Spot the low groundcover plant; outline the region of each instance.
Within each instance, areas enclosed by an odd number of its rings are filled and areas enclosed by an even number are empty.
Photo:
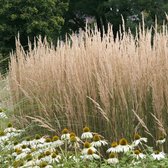
[[[29,138],[23,137],[25,130],[19,130],[13,127],[13,126],[10,122],[7,127],[0,131],[0,167],[5,168],[44,168],[67,167],[102,167],[106,168],[111,167],[133,167],[137,168],[144,167],[164,167],[168,165],[168,161],[167,154],[165,153],[163,147],[160,151],[152,148],[147,145],[147,138],[145,137],[142,138],[138,133],[135,134],[133,142],[129,143],[126,138],[121,138],[120,140],[112,142],[111,147],[107,140],[101,135],[95,132],[91,132],[89,127],[85,127],[81,136],[81,140],[74,132],[72,132],[66,128],[63,130],[60,137],[57,135],[51,136],[47,135],[43,136],[38,135],[38,134],[33,137]],[[161,144],[162,144],[166,141],[164,140]],[[158,140],[156,143],[158,144]]]

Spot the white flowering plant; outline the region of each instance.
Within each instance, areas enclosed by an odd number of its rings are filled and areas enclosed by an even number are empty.
[[[77,136],[74,132],[71,131],[66,128],[64,128],[60,136],[56,135],[52,136],[47,135],[41,136],[37,134],[33,137],[27,139],[25,130],[21,130],[14,128],[10,122],[6,128],[0,130],[0,168],[50,168],[65,167],[63,168],[78,167],[83,168],[88,167],[92,168],[97,167],[108,168],[112,167],[117,168],[122,167],[124,168],[129,167],[134,168],[149,167],[153,168],[158,167],[166,167],[168,164],[168,158],[162,147],[159,151],[158,140],[157,143],[158,150],[155,150],[147,145],[147,138],[143,137],[136,133],[134,139],[132,143],[128,143],[127,138],[122,138],[118,141],[113,141],[110,148],[110,144],[102,135],[90,131],[91,128],[85,127],[81,136]]]

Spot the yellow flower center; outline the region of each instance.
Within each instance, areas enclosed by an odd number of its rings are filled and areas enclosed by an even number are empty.
[[[9,128],[13,126],[12,125],[10,122],[7,127]]]
[[[48,164],[46,161],[42,161],[44,162],[41,162],[39,166],[40,166],[40,168],[46,167]]]
[[[109,158],[115,158],[116,156],[116,154],[114,153],[110,153],[109,156]]]
[[[51,158],[56,158],[57,154],[55,153],[54,152],[51,156],[53,157]]]
[[[52,153],[50,151],[46,151],[45,154],[45,156],[48,156]]]
[[[88,155],[92,155],[94,153],[93,150],[89,149],[87,153]]]
[[[134,136],[135,141],[136,140],[139,140],[141,137],[137,132]]]
[[[14,141],[14,145],[17,145],[19,143],[16,141]]]
[[[123,139],[120,139],[119,144],[124,146],[128,144],[127,140],[125,138],[121,138]]]
[[[26,137],[26,141],[30,141],[30,137]]]
[[[18,148],[16,148],[15,151],[17,154],[18,155],[22,153],[22,150]]]
[[[27,162],[28,161],[32,160],[32,155],[30,154],[29,153],[26,157]]]
[[[90,131],[89,127],[84,127],[83,130],[83,132],[90,132]]]
[[[42,152],[38,157],[39,160],[44,157],[44,154]]]
[[[46,138],[46,142],[49,142],[47,143],[51,142],[51,138]]]
[[[73,136],[75,137],[77,135],[73,132],[71,132],[70,135],[70,137]]]
[[[0,131],[0,136],[4,136],[5,134],[5,132],[4,131]]]
[[[35,137],[36,140],[40,139],[42,137],[38,134],[36,134]]]
[[[62,130],[62,134],[68,134],[69,132],[67,128],[65,128]]]
[[[35,152],[36,150],[36,148],[31,148],[31,152]]]
[[[77,140],[75,136],[71,136],[70,139],[70,140],[72,143],[77,141]]]
[[[52,139],[52,141],[56,141],[60,139],[59,138],[58,136],[54,136]]]
[[[17,168],[18,167],[20,167],[24,165],[23,161],[21,160],[16,160],[18,161],[14,161],[13,166]]]
[[[94,134],[93,141],[99,141],[100,139],[100,137],[97,133],[95,136]]]
[[[157,150],[153,153],[158,154],[161,152],[158,150]]]
[[[22,145],[22,149],[24,149],[28,147],[26,145]]]
[[[91,146],[89,142],[85,142],[84,144],[84,148],[88,148],[91,147]]]
[[[134,154],[139,155],[141,153],[140,150],[136,150],[135,149]]]
[[[119,145],[118,144],[117,142],[112,142],[111,147],[115,147],[114,148]]]

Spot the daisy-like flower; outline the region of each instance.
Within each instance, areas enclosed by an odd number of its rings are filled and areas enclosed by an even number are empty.
[[[71,139],[70,138],[69,130],[66,128],[64,128],[62,132],[61,139],[61,140],[65,140],[64,141]]]
[[[96,148],[92,146],[89,142],[86,141],[84,144],[84,149],[80,152],[83,154],[87,154],[90,148],[93,152],[95,152],[98,150]]]
[[[56,147],[62,146],[64,143],[62,140],[60,140],[58,136],[54,136],[52,139],[52,143],[51,146]]]
[[[124,152],[124,153],[128,152],[131,148],[130,144],[129,146],[127,140],[125,138],[121,138],[123,139],[120,139],[118,147],[118,151],[120,152]]]
[[[144,154],[139,150],[135,150],[133,156],[134,157],[137,159],[142,159],[146,158],[146,155]]]
[[[5,129],[4,130],[5,133],[15,132],[16,131],[15,127],[14,129],[11,123],[9,123],[7,128]]]
[[[81,141],[79,137],[78,138],[74,132],[71,132],[70,135],[70,137],[74,136],[79,143]]]
[[[94,153],[95,152],[91,149],[90,148],[87,152],[87,154],[82,155],[81,158],[87,160],[89,160],[100,159],[100,156]]]
[[[113,143],[112,141],[111,147],[105,152],[110,153],[116,153],[120,152],[120,149],[118,143],[114,141]]]
[[[69,147],[72,148],[79,148],[80,147],[79,142],[79,138],[74,135],[76,134],[70,134],[70,140],[69,145],[70,143]]]
[[[56,152],[55,152],[51,154],[52,159],[52,163],[56,163],[55,162],[59,163],[61,159],[61,156]]]
[[[109,155],[109,159],[107,159],[107,163],[110,164],[115,164],[119,163],[119,161],[116,154],[114,153],[110,153]]]
[[[36,138],[30,141],[28,139],[25,141],[23,142],[27,143],[33,148],[37,148],[35,147],[40,148],[44,146],[42,145],[46,142],[46,138],[42,137],[38,134],[36,134],[35,137]],[[26,142],[26,141],[27,141],[28,142]]]
[[[92,132],[90,132],[90,128],[88,127],[84,127],[83,130],[83,132],[81,136],[81,139],[92,139],[93,137]]]
[[[0,111],[0,119],[7,119],[8,118],[6,114],[2,111]]]
[[[160,160],[164,159],[166,154],[164,152],[156,151],[155,152],[151,154],[155,161],[156,160]]]
[[[133,146],[136,146],[142,143],[143,142],[147,143],[145,142],[147,142],[147,138],[143,137],[141,137],[137,132],[134,136]]]
[[[59,162],[61,158],[61,156],[57,154],[59,153],[56,151],[53,153],[49,152],[51,151],[47,151],[44,153],[44,157],[41,158],[41,161],[44,161],[50,164],[58,162],[56,163],[60,163]]]
[[[166,139],[164,136],[161,136],[156,142],[157,145],[163,145],[161,144],[165,143]]]
[[[93,138],[93,142],[90,144],[95,147],[99,147],[104,146],[108,144],[105,140],[101,140],[100,136],[97,134],[95,134]]]

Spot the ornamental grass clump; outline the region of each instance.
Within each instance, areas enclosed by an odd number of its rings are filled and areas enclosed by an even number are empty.
[[[79,134],[86,123],[93,129],[98,132],[104,132],[104,135],[109,138],[113,137],[117,138],[118,135],[127,136],[130,140],[131,136],[130,133],[135,132],[134,128],[138,125],[146,129],[144,131],[157,137],[160,130],[166,135],[167,130],[168,80],[168,73],[167,69],[168,65],[168,29],[166,25],[162,25],[162,29],[145,28],[143,25],[136,29],[138,34],[134,35],[130,32],[118,32],[118,36],[114,38],[110,25],[109,30],[101,39],[100,33],[97,29],[91,30],[74,35],[66,41],[58,41],[57,47],[53,46],[46,41],[39,38],[33,45],[29,43],[29,49],[25,52],[18,39],[16,42],[16,52],[11,54],[8,79],[13,103],[15,105],[15,115],[18,119],[18,124],[24,126],[32,121],[37,123],[42,127],[52,132],[56,128],[67,127],[75,131]]]

